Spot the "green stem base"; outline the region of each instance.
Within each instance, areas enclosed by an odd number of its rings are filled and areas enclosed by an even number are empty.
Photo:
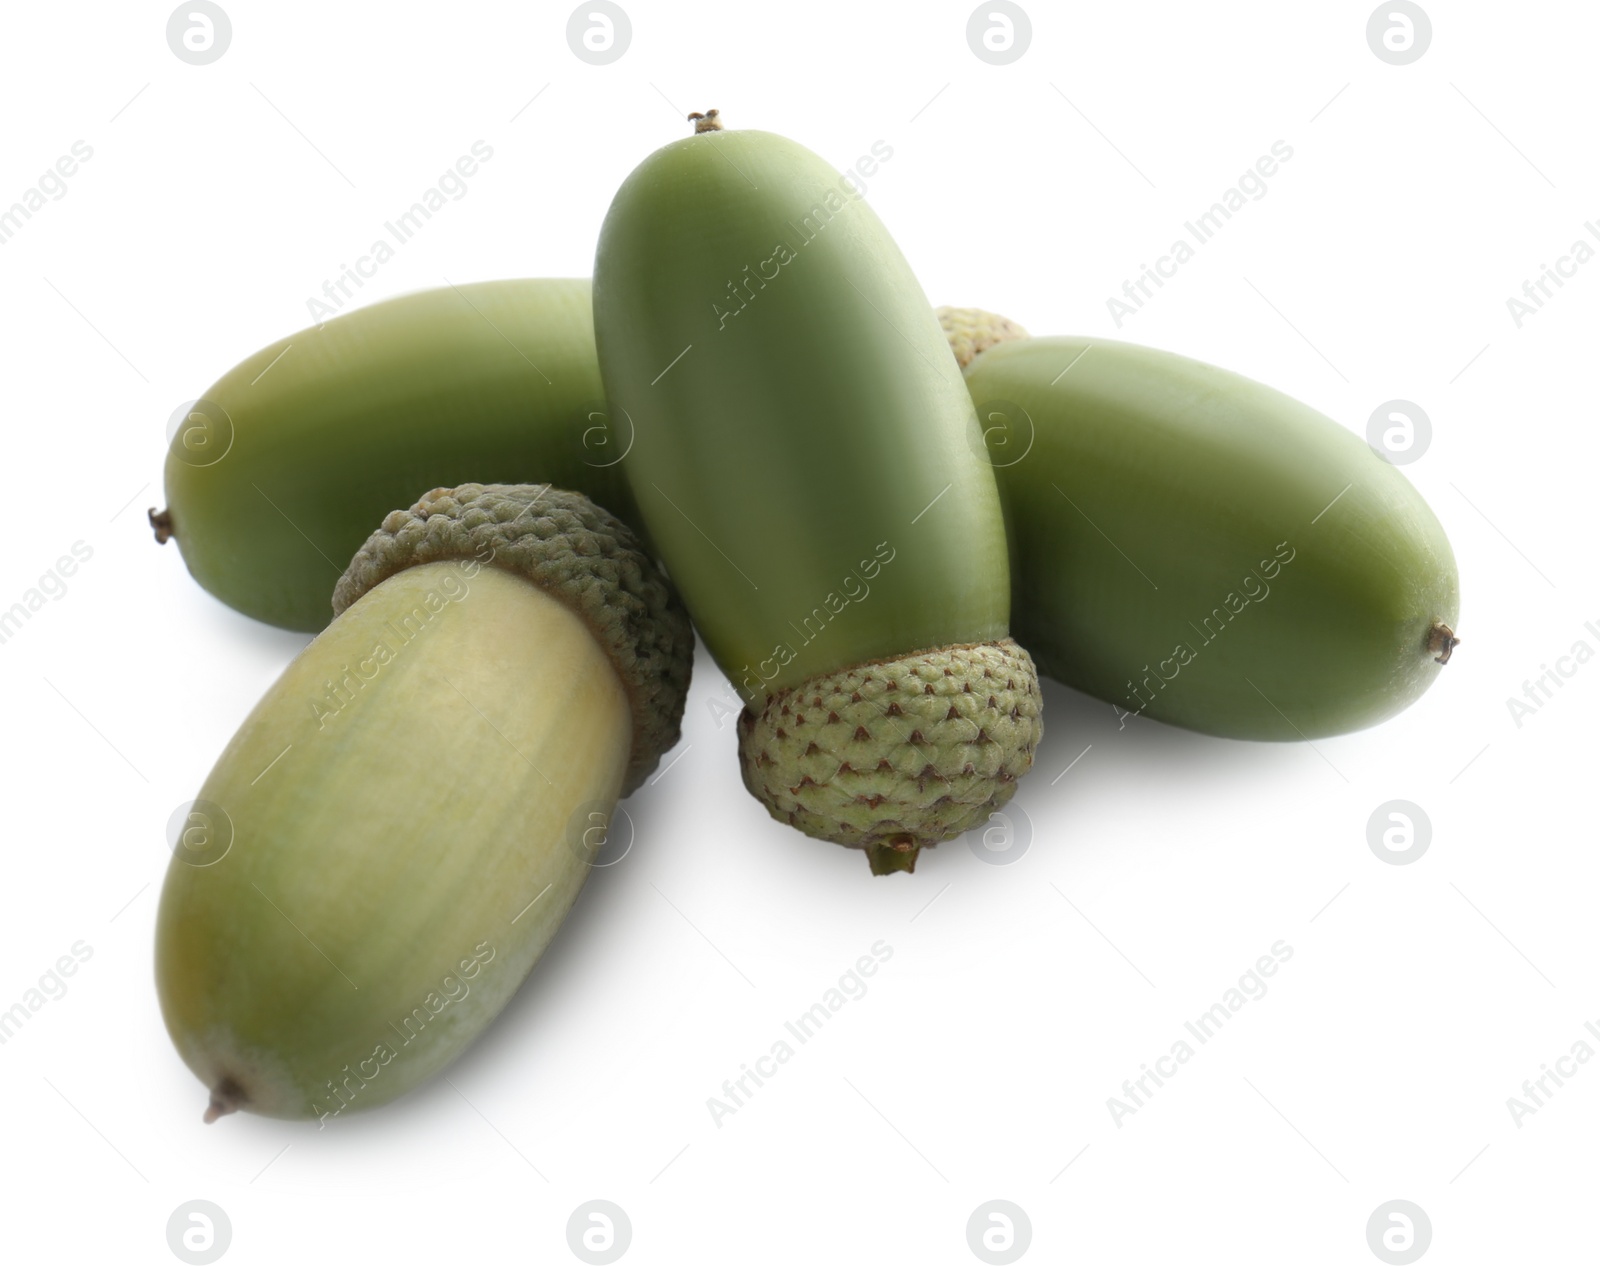
[[[901,836],[893,839],[871,843],[865,847],[871,870],[874,875],[886,875],[899,872],[912,873],[921,848],[910,836]]]

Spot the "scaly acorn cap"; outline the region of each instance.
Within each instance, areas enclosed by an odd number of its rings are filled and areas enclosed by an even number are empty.
[[[934,311],[960,367],[964,370],[976,356],[994,345],[1005,341],[1031,337],[1023,327],[1005,317],[979,309],[942,306]]]
[[[981,825],[1014,795],[1016,780],[1029,769],[1042,732],[1041,699],[1036,667],[1026,650],[1009,638],[994,642],[946,646],[821,674],[768,695],[761,706],[746,706],[737,724],[745,787],[777,818],[810,835],[867,851],[874,874],[913,870],[918,850]]]
[[[411,566],[458,559],[492,565],[522,577],[561,602],[585,623],[612,661],[630,701],[634,730],[631,755],[622,795],[635,791],[679,738],[693,656],[693,631],[674,589],[620,520],[582,495],[544,485],[468,485],[430,490],[411,509],[392,511],[354,557],[333,592],[335,617],[380,583]]]

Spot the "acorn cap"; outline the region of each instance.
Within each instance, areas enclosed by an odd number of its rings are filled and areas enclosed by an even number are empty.
[[[1030,337],[1025,329],[1007,318],[980,309],[943,306],[934,311],[960,367],[964,370],[974,358],[990,347],[1005,341]]]
[[[581,494],[544,485],[468,485],[430,490],[411,509],[393,511],[358,551],[333,592],[333,611],[338,617],[373,587],[411,566],[451,560],[474,560],[521,576],[562,603],[585,623],[610,658],[629,698],[635,735],[622,794],[635,790],[678,740],[693,659],[693,631],[677,594],[625,524]]]
[[[918,849],[981,825],[1013,796],[1016,780],[1030,768],[1042,733],[1041,698],[1036,669],[1028,652],[1010,640],[942,647],[820,674],[744,709],[737,724],[744,784],[774,817],[814,836],[867,851],[875,874],[913,869]]]

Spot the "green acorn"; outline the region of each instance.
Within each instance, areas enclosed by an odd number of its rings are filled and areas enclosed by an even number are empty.
[[[1264,384],[1172,353],[1099,338],[1030,338],[1015,323],[977,310],[943,308],[939,314],[976,406],[983,413],[1012,535],[1013,626],[1047,675],[1115,705],[1118,711],[1240,739],[1313,739],[1368,727],[1408,707],[1438,678],[1458,642],[1459,580],[1452,550],[1437,517],[1399,470],[1338,423]]]
[[[723,130],[715,111],[696,118],[696,133],[654,152],[622,184],[603,224],[594,270],[595,330],[606,397],[637,438],[624,468],[652,541],[683,595],[705,644],[747,703],[738,727],[744,783],[775,817],[817,837],[866,850],[875,873],[912,869],[918,849],[972,829],[1010,798],[1040,739],[1040,698],[1032,660],[1009,636],[1009,576],[1002,510],[970,400],[917,280],[882,223],[850,184],[813,153],[777,134]]]
[[[424,488],[476,479],[512,483],[537,480],[581,492],[636,528],[636,516],[620,466],[632,438],[614,426],[603,405],[593,337],[590,283],[585,279],[515,279],[444,287],[380,301],[288,336],[257,352],[223,375],[191,407],[170,441],[165,468],[166,510],[150,513],[157,541],[176,540],[191,574],[213,595],[247,615],[288,628],[316,633],[329,621],[328,596],[344,565],[383,516]]]
[[[692,632],[670,588],[619,521],[578,494],[545,488],[471,485],[428,493],[412,510],[391,514],[349,565],[333,598],[337,619],[293,661],[246,720],[204,783],[167,874],[158,918],[155,971],[163,1014],[179,1054],[210,1091],[206,1120],[239,1109],[276,1117],[329,1119],[391,1100],[440,1071],[488,1026],[533,966],[574,900],[605,838],[615,801],[638,785],[677,738],[692,658]]]

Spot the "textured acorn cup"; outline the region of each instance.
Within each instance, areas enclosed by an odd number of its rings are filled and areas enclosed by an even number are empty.
[[[950,838],[982,824],[1014,795],[1016,779],[1028,770],[1042,731],[1041,698],[1032,658],[1012,640],[946,647],[821,675],[768,696],[763,708],[743,710],[738,725],[742,774],[747,787],[775,817],[809,834],[865,850],[874,874],[913,870],[919,846]]]
[[[964,370],[977,356],[991,347],[1008,340],[1029,338],[1028,332],[1020,325],[1003,316],[979,309],[942,306],[935,309],[936,316],[959,366]]]
[[[677,742],[692,662],[693,632],[667,581],[645,556],[631,530],[616,517],[581,494],[544,485],[466,485],[430,490],[411,509],[392,512],[354,557],[333,592],[333,610],[336,617],[382,581],[410,567],[433,562],[476,559],[523,577],[565,605],[584,622],[611,659],[630,699],[635,737],[623,794],[632,793],[657,766],[662,755]]]

